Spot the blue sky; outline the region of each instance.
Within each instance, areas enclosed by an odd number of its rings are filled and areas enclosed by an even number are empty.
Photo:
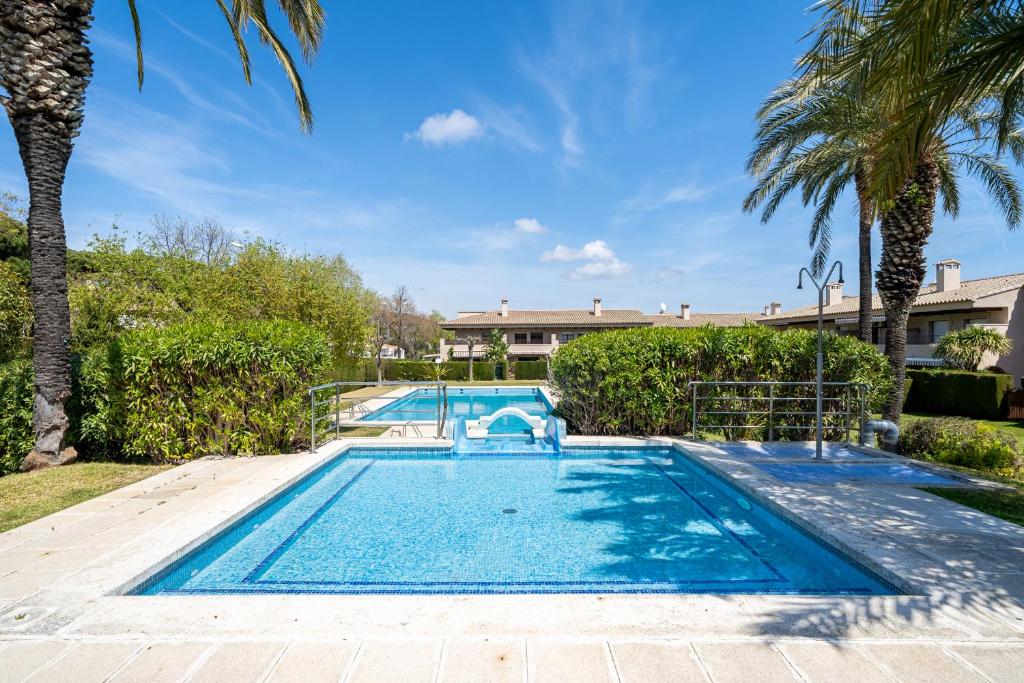
[[[115,222],[130,236],[156,213],[217,216],[230,228],[280,241],[293,250],[346,255],[370,285],[384,293],[407,283],[421,308],[453,312],[494,308],[504,295],[518,308],[581,307],[600,294],[606,307],[638,307],[650,312],[688,300],[696,311],[758,310],[775,298],[789,308],[813,301],[808,291],[795,291],[796,272],[807,262],[806,232],[809,215],[794,197],[767,227],[739,210],[750,183],[743,171],[758,103],[791,69],[813,17],[805,12],[808,0],[720,3],[642,2],[329,2],[326,43],[315,65],[302,69],[317,120],[312,136],[300,134],[288,86],[271,56],[254,43],[256,84],[246,87],[215,2],[164,3],[140,2],[148,66],[144,92],[135,89],[130,24],[125,2],[98,2],[92,38],[97,72],[87,99],[86,122],[68,174],[65,208],[69,243],[79,247]],[[973,183],[965,184],[959,220],[938,217],[928,260],[960,257],[965,278],[1019,271],[1024,232],[1011,233]],[[24,193],[24,180],[9,125],[0,128],[0,187]],[[855,273],[855,215],[849,199],[837,212],[835,254]]]

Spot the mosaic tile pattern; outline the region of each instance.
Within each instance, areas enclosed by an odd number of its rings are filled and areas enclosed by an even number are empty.
[[[887,594],[895,591],[764,508],[677,451],[657,448],[571,449],[561,455],[453,456],[441,449],[358,449],[349,450],[169,568],[136,591],[145,594],[289,593],[731,593]]]

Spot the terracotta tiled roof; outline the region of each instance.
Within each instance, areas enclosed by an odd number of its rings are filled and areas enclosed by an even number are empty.
[[[765,317],[759,313],[691,313],[689,319],[685,320],[680,316],[663,313],[646,316],[655,327],[697,327],[709,324],[724,327],[739,327],[749,322],[758,320]]]
[[[964,280],[959,288],[938,293],[935,282],[923,287],[915,301],[914,306],[931,306],[944,304],[973,303],[982,298],[1024,287],[1024,273],[972,280]],[[817,305],[815,304],[769,316],[760,316],[759,321],[764,323],[783,322],[804,318],[815,318],[817,314]],[[859,309],[859,296],[844,297],[840,303],[824,307],[823,312],[826,318],[844,314],[857,314]],[[872,311],[882,313],[882,304],[879,295],[874,295],[872,299]]]
[[[445,329],[523,326],[582,327],[624,327],[647,326],[651,323],[641,311],[634,309],[605,309],[600,316],[594,316],[592,309],[565,309],[561,310],[510,310],[507,316],[501,316],[497,310],[469,315],[446,321],[440,325]]]

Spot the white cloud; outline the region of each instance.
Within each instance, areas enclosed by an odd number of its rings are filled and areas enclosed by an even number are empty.
[[[567,277],[572,280],[581,280],[622,277],[632,273],[632,266],[628,263],[621,261],[614,252],[604,240],[595,240],[584,244],[579,250],[558,243],[553,250],[545,251],[540,258],[544,262],[559,261],[563,262],[583,260],[588,262],[577,267],[568,273]]]
[[[635,220],[649,213],[657,211],[676,204],[698,202],[705,198],[716,190],[716,186],[699,184],[695,182],[686,182],[662,191],[654,192],[649,190],[635,195],[623,201],[619,205],[613,218],[613,222],[618,224],[625,223]]]
[[[623,277],[632,273],[632,267],[629,263],[622,262],[616,258],[605,261],[597,261],[588,263],[578,267],[568,274],[569,279],[574,280],[579,280],[602,279]]]
[[[434,114],[428,117],[422,122],[417,131],[405,134],[405,140],[418,139],[427,145],[441,146],[447,144],[458,144],[483,136],[485,128],[478,119],[460,109],[456,109],[447,114],[441,113]]]
[[[530,234],[544,234],[549,229],[534,218],[519,218],[514,221],[514,224],[517,231]]]

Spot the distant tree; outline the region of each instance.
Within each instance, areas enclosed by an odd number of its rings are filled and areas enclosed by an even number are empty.
[[[370,320],[370,345],[377,371],[377,382],[383,382],[383,362],[382,353],[383,347],[391,341],[392,320],[393,314],[390,301],[378,298],[373,302]]]
[[[485,358],[489,361],[495,363],[500,363],[505,361],[509,350],[509,346],[504,332],[499,329],[493,329],[489,332],[485,341],[487,348],[485,354]]]
[[[399,285],[390,297],[391,323],[391,329],[394,342],[399,348],[408,350],[408,341],[409,329],[413,324],[413,319],[416,314],[415,304],[406,285]]]
[[[469,381],[473,381],[474,377],[474,350],[476,345],[480,340],[475,334],[468,334],[455,340],[456,342],[467,346],[468,350],[468,375]]]
[[[205,217],[196,221],[182,216],[170,217],[161,214],[152,216],[150,229],[140,233],[140,241],[153,253],[186,257],[209,265],[226,262],[230,260],[234,244],[241,248],[237,236],[231,231],[223,227],[217,217]]]
[[[974,371],[978,370],[986,354],[991,353],[998,356],[1007,354],[1012,350],[1013,344],[1012,340],[994,330],[978,327],[969,327],[962,330],[954,331],[947,334],[940,339],[936,347],[936,354],[951,364],[961,368]]]

